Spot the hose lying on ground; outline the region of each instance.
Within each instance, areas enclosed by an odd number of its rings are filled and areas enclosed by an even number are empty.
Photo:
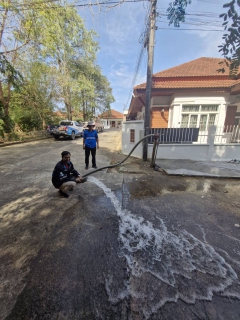
[[[98,171],[108,168],[112,168],[117,166],[121,164],[127,160],[130,156],[132,153],[141,142],[145,139],[151,136],[155,136],[155,134],[151,134],[147,135],[138,142],[132,149],[125,159],[115,164],[102,167],[99,168],[88,173],[87,173],[81,177],[83,178],[87,177],[87,176],[92,174]]]

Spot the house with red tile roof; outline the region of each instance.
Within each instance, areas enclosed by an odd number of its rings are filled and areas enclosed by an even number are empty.
[[[192,127],[200,128],[200,132],[206,130],[208,126],[213,125],[221,126],[226,125],[238,125],[240,117],[240,73],[234,78],[230,78],[228,68],[224,65],[226,71],[223,73],[217,71],[223,67],[220,63],[224,60],[219,58],[209,58],[203,57],[154,74],[152,78],[152,89],[150,115],[150,123],[151,128]],[[128,113],[127,120],[143,120],[145,111],[145,103],[146,82],[136,86],[135,85]]]
[[[105,129],[114,128],[120,128],[122,125],[124,115],[121,113],[113,109],[111,109],[103,113],[98,116],[101,120],[103,123]]]
[[[67,117],[67,112],[63,112],[59,110],[56,111],[55,112],[54,110],[53,115],[59,118],[60,119],[66,119]]]

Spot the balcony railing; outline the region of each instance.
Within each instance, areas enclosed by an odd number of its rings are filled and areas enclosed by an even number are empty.
[[[163,144],[188,144],[199,141],[198,140],[199,134],[199,128],[157,128],[153,129],[150,129],[150,133],[153,134],[158,134],[159,136],[159,142]],[[149,143],[153,143],[154,138],[150,136],[149,140]]]
[[[207,144],[208,140],[209,130],[201,131],[200,128],[155,128],[150,130],[150,134],[159,134],[159,142],[162,144],[194,144],[198,143],[203,144]],[[217,144],[240,143],[240,125],[233,125],[231,126],[220,126],[216,127],[214,143]],[[149,137],[149,144],[153,143],[154,139],[153,137]]]

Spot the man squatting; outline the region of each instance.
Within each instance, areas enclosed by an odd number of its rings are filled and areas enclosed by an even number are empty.
[[[66,192],[73,190],[76,185],[76,183],[80,183],[85,181],[85,179],[80,177],[81,176],[76,169],[75,171],[73,164],[70,160],[71,156],[70,152],[66,151],[61,152],[62,160],[57,163],[54,169],[52,176],[52,182],[55,188],[59,189],[58,194],[63,197],[68,198],[69,196]]]

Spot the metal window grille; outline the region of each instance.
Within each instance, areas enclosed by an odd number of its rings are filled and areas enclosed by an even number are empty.
[[[130,129],[130,141],[131,143],[135,143],[135,129]]]
[[[182,108],[182,112],[199,112],[200,106],[201,105],[183,105]]]

